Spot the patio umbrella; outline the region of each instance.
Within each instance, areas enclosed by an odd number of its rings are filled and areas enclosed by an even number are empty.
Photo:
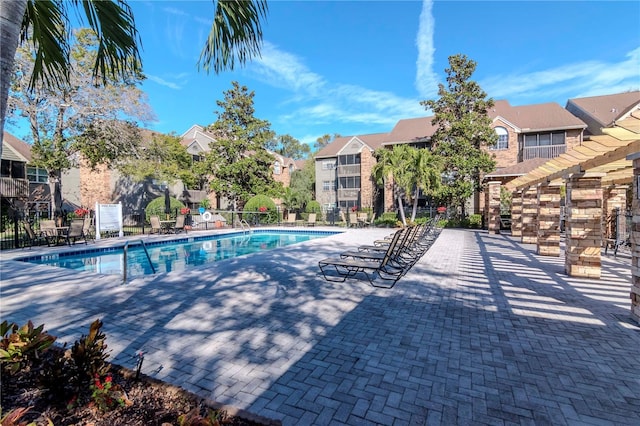
[[[169,215],[171,212],[170,197],[168,188],[165,188],[165,214]]]

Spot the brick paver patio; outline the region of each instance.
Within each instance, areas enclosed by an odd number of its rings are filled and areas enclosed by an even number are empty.
[[[228,260],[182,272],[136,280],[123,286],[116,278],[74,272],[8,260],[13,254],[3,253],[0,310],[3,320],[41,323],[62,342],[77,340],[95,318],[102,318],[113,361],[133,369],[136,351],[145,351],[144,372],[209,398],[293,425],[551,424],[556,425],[640,425],[640,327],[629,320],[630,259],[603,256],[602,280],[572,279],[563,273],[563,258],[537,257],[533,245],[524,245],[509,236],[488,234],[482,231],[444,230],[432,248],[392,290],[374,289],[365,282],[327,283],[318,274],[317,261],[388,234],[390,230],[364,229],[257,255]]]

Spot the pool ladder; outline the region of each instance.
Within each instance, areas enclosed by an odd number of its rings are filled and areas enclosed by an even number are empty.
[[[139,241],[143,248],[147,258],[153,274],[156,272],[145,244],[143,240],[131,240],[124,243],[123,247],[124,255],[123,278],[123,285],[127,280],[127,267],[128,263],[127,258],[129,243],[133,241]]]
[[[240,225],[242,229],[243,233],[247,231],[248,230],[250,234],[252,232],[251,228],[249,224],[246,220],[242,219],[241,221],[240,219]],[[246,228],[246,230],[245,230],[245,226]]]

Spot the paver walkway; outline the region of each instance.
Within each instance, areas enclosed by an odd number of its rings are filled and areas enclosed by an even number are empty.
[[[534,246],[521,244],[508,236],[487,234],[481,231],[444,230],[432,248],[392,290],[372,289],[364,280],[328,284],[318,274],[317,260],[388,234],[389,230],[352,230],[344,234],[254,256],[229,260],[179,273],[137,280],[123,286],[113,278],[3,260],[0,308],[3,319],[22,323],[30,318],[64,341],[76,340],[96,317],[102,318],[113,361],[133,369],[137,350],[146,351],[144,372],[202,395],[292,425],[354,425],[495,424],[610,425],[640,424],[640,328],[629,320],[629,259],[604,257],[602,280],[568,278],[563,271],[564,258],[537,257]]]

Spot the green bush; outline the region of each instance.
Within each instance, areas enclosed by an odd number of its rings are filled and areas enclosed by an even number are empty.
[[[145,214],[147,223],[152,215],[157,215],[163,218],[165,214],[165,196],[160,197],[156,198],[149,202],[145,209]],[[186,207],[183,203],[176,199],[170,196],[170,205],[172,214],[180,209]]]
[[[256,195],[248,200],[245,204],[243,210],[243,219],[250,223],[255,223],[259,221],[261,223],[277,223],[278,218],[276,205],[271,198],[265,195]]]
[[[445,228],[455,228],[478,229],[482,229],[482,216],[479,214],[474,214],[462,219],[458,218],[441,219],[437,225]]]
[[[322,209],[320,204],[317,200],[312,200],[307,203],[306,208],[306,212],[309,213],[322,213]]]
[[[393,226],[392,227],[398,226],[398,221],[397,214],[394,212],[385,212],[380,215],[381,216],[373,221],[376,226],[385,227]]]
[[[481,229],[482,227],[482,216],[479,214],[473,214],[468,217],[469,224],[469,228],[476,229]]]

